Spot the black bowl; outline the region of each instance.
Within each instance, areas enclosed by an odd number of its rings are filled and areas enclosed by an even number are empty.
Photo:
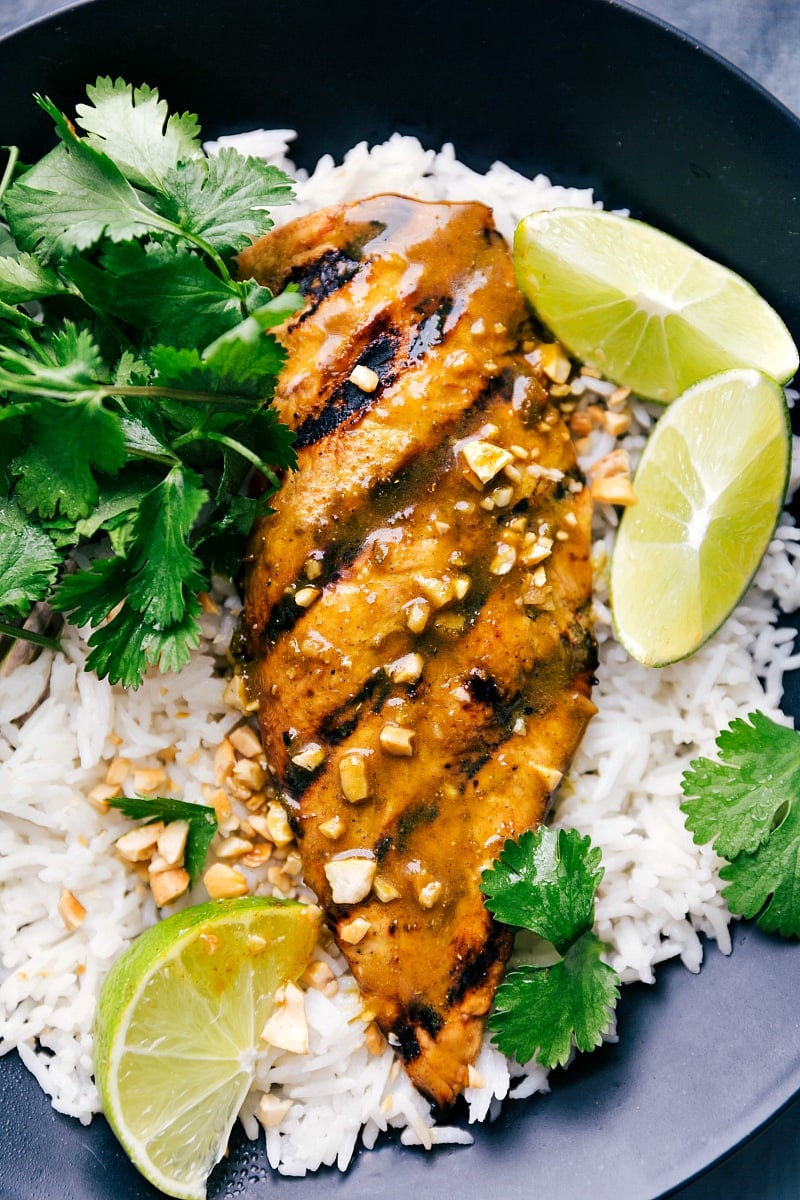
[[[382,139],[394,129],[415,134],[433,148],[454,140],[459,156],[481,171],[497,158],[525,171],[543,170],[557,182],[593,185],[608,205],[623,205],[740,271],[772,302],[800,340],[797,237],[800,229],[800,123],[745,77],[674,32],[611,0],[504,0],[504,4],[408,0],[397,10],[382,10],[371,0],[349,0],[341,9],[327,0],[268,0],[258,5],[237,0],[94,0],[0,40],[0,101],[4,142],[16,142],[28,158],[51,145],[50,125],[31,98],[44,91],[69,112],[99,73],[157,85],[173,107],[198,111],[209,136],[260,125],[297,128],[297,158],[309,167],[323,151],[339,154],[356,141]],[[692,1177],[766,1121],[800,1089],[800,1024],[797,1019],[798,949],[740,926],[730,961],[711,948],[699,978],[674,965],[663,967],[655,988],[627,987],[619,1009],[619,1039],[553,1079],[553,1094],[506,1107],[498,1121],[475,1132],[475,1146],[415,1153],[390,1142],[360,1157],[345,1176],[326,1170],[301,1182],[268,1176],[263,1152],[239,1139],[210,1182],[209,1197],[344,1197],[462,1196],[479,1187],[497,1198],[539,1194],[551,1200],[651,1200]],[[139,1200],[158,1196],[131,1167],[101,1119],[87,1129],[55,1114],[14,1056],[3,1061],[0,1194],[8,1200]],[[792,679],[786,703],[800,713],[797,681]]]

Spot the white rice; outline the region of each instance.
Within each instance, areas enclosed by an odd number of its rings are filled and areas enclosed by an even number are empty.
[[[109,686],[82,671],[86,646],[79,630],[67,630],[64,657],[45,653],[0,684],[0,1051],[18,1051],[58,1110],[88,1122],[100,1106],[92,1078],[92,1017],[99,986],[112,961],[157,915],[146,884],[114,855],[114,840],[131,825],[116,812],[100,813],[86,798],[120,756],[140,766],[164,766],[170,781],[161,791],[202,803],[216,784],[214,749],[242,717],[223,702],[225,652],[238,608],[236,595],[220,583],[221,614],[203,617],[204,643],[180,676],[151,676],[137,693]],[[613,638],[607,604],[606,566],[613,538],[614,512],[598,510],[596,521],[596,626],[600,655],[597,713],[558,797],[555,824],[580,828],[602,849],[605,874],[597,906],[597,928],[623,981],[652,981],[657,963],[676,956],[693,972],[701,966],[704,935],[729,952],[729,913],[720,897],[719,862],[709,848],[695,847],[679,813],[681,772],[694,756],[715,753],[715,735],[733,718],[758,708],[779,719],[782,673],[800,665],[789,630],[777,628],[775,602],[787,613],[800,606],[800,532],[788,522],[778,530],[753,586],[725,627],[694,657],[673,667],[650,671],[630,660]],[[305,994],[311,1052],[305,1057],[269,1049],[259,1058],[256,1083],[241,1115],[249,1136],[263,1134],[271,1166],[288,1175],[301,1175],[326,1163],[346,1167],[359,1143],[371,1147],[386,1128],[401,1129],[403,1143],[422,1146],[471,1140],[468,1130],[433,1127],[428,1104],[416,1093],[390,1051],[370,1050],[357,989],[334,947],[324,944],[317,953],[339,980],[333,996],[310,987]],[[326,156],[310,178],[301,174],[296,205],[274,211],[279,222],[335,201],[391,190],[430,199],[480,199],[493,207],[499,228],[510,238],[517,220],[534,208],[595,204],[591,191],[554,187],[542,175],[530,181],[498,163],[483,177],[459,163],[450,145],[437,154],[398,134],[381,147],[356,146],[339,166]],[[509,1064],[487,1039],[475,1068],[482,1084],[466,1091],[471,1122],[495,1116],[501,1100],[548,1089],[546,1070]],[[287,167],[290,130],[249,134],[244,148]],[[266,869],[249,874],[252,889],[262,894],[285,893],[285,850],[272,877]],[[262,1130],[256,1113],[262,1092],[289,1103],[281,1123]],[[654,417],[647,405],[638,405],[626,446],[635,456]],[[87,909],[84,923],[68,931],[57,906],[67,890]],[[582,465],[611,449],[611,440],[597,432]],[[182,903],[206,898],[201,884]]]

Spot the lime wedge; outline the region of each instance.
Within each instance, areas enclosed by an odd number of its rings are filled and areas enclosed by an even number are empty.
[[[95,1074],[106,1117],[133,1163],[149,1181],[171,1197],[202,1200],[208,1175],[224,1153],[232,1126],[251,1084],[261,1030],[276,1006],[275,990],[302,973],[313,950],[319,930],[320,911],[314,906],[267,898],[248,897],[199,905],[167,918],[142,934],[112,967],[101,989],[95,1025]]]
[[[644,397],[667,402],[701,379],[728,368],[754,367],[782,383],[790,379],[798,368],[798,352],[787,329],[773,309],[739,276],[668,235],[641,222],[599,210],[559,209],[533,213],[521,221],[515,234],[514,253],[519,286],[541,320],[575,357],[598,368],[606,377]]]
[[[619,640],[632,656],[648,666],[662,666],[690,655],[716,631],[736,605],[756,571],[772,535],[783,504],[791,457],[791,437],[788,412],[782,389],[771,379],[755,370],[732,370],[699,382],[674,403],[659,420],[646,445],[632,484],[639,501],[622,516],[612,556],[610,582],[613,619]]]

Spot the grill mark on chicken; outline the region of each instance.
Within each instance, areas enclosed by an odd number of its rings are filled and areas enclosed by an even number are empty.
[[[375,197],[312,215],[271,233],[240,257],[241,272],[277,290],[289,277],[298,281],[309,303],[280,333],[289,353],[275,394],[278,414],[301,435],[298,472],[286,480],[252,539],[243,628],[267,754],[298,837],[306,879],[319,897],[371,1010],[416,1084],[439,1105],[448,1105],[463,1087],[480,1045],[484,1020],[511,949],[512,933],[492,920],[481,900],[480,875],[509,838],[538,823],[594,709],[589,696],[597,656],[588,626],[590,498],[577,469],[569,438],[540,377],[532,330],[516,286],[507,249],[481,204],[423,204],[398,197]],[[374,885],[358,898],[340,896],[325,869],[354,857],[376,871]],[[344,390],[355,365],[381,366],[376,390],[348,400]],[[498,469],[476,476],[481,453],[502,456]],[[356,916],[368,921],[368,933],[355,942],[348,933]]]
[[[296,433],[296,448],[302,449],[319,441],[331,433],[342,423],[377,401],[380,394],[378,388],[372,393],[365,392],[348,379],[334,389],[321,412],[302,421]],[[358,363],[377,373],[379,385],[385,386],[392,381],[396,373],[395,361],[399,340],[397,334],[390,330],[385,330],[374,335],[360,357]]]

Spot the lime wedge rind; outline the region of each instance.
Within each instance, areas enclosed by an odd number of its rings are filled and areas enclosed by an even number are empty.
[[[232,1126],[251,1085],[260,1031],[274,1008],[276,988],[302,974],[316,944],[321,916],[317,907],[275,898],[247,897],[198,905],[163,920],[142,934],[112,967],[101,990],[95,1024],[95,1073],[105,1115],[136,1168],[162,1192],[179,1200],[203,1200],[209,1173],[224,1154]]]
[[[630,655],[647,666],[663,667],[691,655],[720,628],[752,582],[777,525],[784,502],[791,463],[791,425],[784,392],[774,380],[758,371],[737,369],[718,374],[695,385],[665,411],[646,445],[632,484],[640,502],[623,512],[611,560],[610,585],[612,617],[617,638]],[[664,488],[674,486],[670,476],[676,433],[688,452],[681,470],[694,472],[684,493],[692,497],[692,508],[679,519],[663,500]],[[719,454],[709,454],[709,429],[728,440]]]
[[[798,351],[784,322],[751,285],[734,272],[666,234],[638,220],[595,209],[562,208],[532,213],[518,224],[513,245],[519,287],[544,323],[575,357],[600,369],[607,377],[646,398],[668,403],[701,379],[726,369],[753,367],[784,384],[798,369]]]

